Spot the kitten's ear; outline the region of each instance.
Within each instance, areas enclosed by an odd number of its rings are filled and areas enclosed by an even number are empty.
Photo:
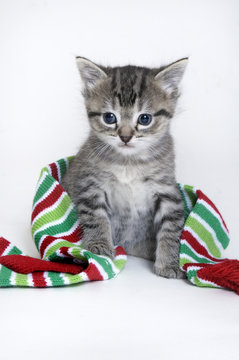
[[[168,66],[157,73],[154,79],[158,82],[159,82],[160,87],[168,93],[170,94],[175,91],[177,91],[178,86],[182,78],[188,62],[188,58],[183,58],[169,65]]]
[[[81,57],[76,57],[76,63],[82,79],[84,83],[85,87],[89,89],[94,87],[97,82],[98,81],[107,77],[107,75],[100,67],[89,60],[85,58]]]

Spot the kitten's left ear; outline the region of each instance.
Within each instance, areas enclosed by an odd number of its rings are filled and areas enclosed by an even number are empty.
[[[188,62],[188,58],[183,58],[169,65],[165,68],[157,73],[155,77],[153,78],[158,82],[159,82],[160,87],[168,93],[170,94],[178,89],[178,86],[182,78]]]
[[[86,88],[91,89],[89,88],[93,88],[98,81],[107,77],[107,75],[99,66],[87,59],[83,57],[76,57],[76,63],[82,79]]]

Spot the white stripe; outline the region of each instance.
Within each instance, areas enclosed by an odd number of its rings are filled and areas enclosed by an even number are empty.
[[[202,266],[198,266],[192,265],[194,266],[188,266],[187,268],[187,272],[193,270],[191,271],[195,270],[199,270],[203,267]]]
[[[64,222],[64,221],[67,217],[74,207],[73,204],[69,206],[69,207],[65,213],[61,218],[56,220],[52,222],[50,222],[44,225],[40,228],[36,230],[36,231],[33,235],[34,237],[40,232],[46,229],[55,225],[58,225]],[[57,236],[59,235],[58,233]]]
[[[100,255],[99,256],[103,258],[109,263],[110,263],[110,264],[112,267],[113,272],[116,274],[118,274],[120,271],[115,265],[113,261],[108,257],[107,257]]]
[[[201,245],[204,247],[211,256],[217,259],[220,259],[216,257],[210,252],[210,250],[208,248],[207,244],[198,236],[198,234],[193,231],[190,227],[186,226],[185,225],[184,230],[189,232],[200,244]],[[186,241],[187,243],[187,239],[186,238],[182,238]],[[195,249],[194,252],[196,252]]]
[[[185,257],[188,261],[189,259],[189,262],[195,263],[195,259],[194,259],[190,256],[189,255],[184,253],[180,253],[180,259],[183,258],[185,259]],[[184,265],[183,263],[182,267]]]
[[[85,259],[84,254],[82,250],[83,249],[79,247],[79,245],[71,247],[68,248],[68,253],[73,257],[75,262],[78,262],[82,264],[83,261],[85,264],[85,260],[84,262],[81,258],[77,258],[73,253],[74,250],[77,249],[79,250],[79,255],[83,257],[83,259],[84,257]],[[74,245],[75,245],[75,243],[71,243]]]
[[[72,227],[72,228],[65,232],[57,234],[56,236],[52,236],[52,237],[57,239],[58,238],[60,237],[69,235],[73,233],[79,225],[79,221],[77,221]],[[40,240],[39,243],[38,248],[40,249],[42,245],[42,244],[46,237],[50,236],[51,235],[43,235]],[[80,240],[73,244],[77,245],[81,244],[82,240],[82,239]],[[67,241],[69,240],[65,240],[63,241]]]
[[[32,223],[32,227],[34,225],[36,221],[47,213],[48,213],[56,209],[61,202],[67,195],[64,191],[60,196],[57,201],[54,202],[51,206],[44,209],[35,217]]]
[[[52,286],[52,282],[49,276],[49,274],[46,270],[43,274],[43,276],[46,282],[47,286]]]
[[[195,255],[196,256],[200,258],[206,259],[204,258],[207,258],[210,262],[211,261],[214,261],[209,259],[207,257],[208,256],[204,256],[200,254],[197,252],[196,251],[187,241],[187,239],[183,238],[181,240],[181,244],[183,244],[187,245],[187,247],[191,249],[191,250]],[[193,260],[196,261],[198,260]]]
[[[58,236],[66,236],[71,234],[75,231],[78,226],[79,226],[80,222],[79,220],[76,220],[75,224],[72,227],[72,228],[65,232],[63,232],[56,235]],[[80,240],[79,241],[75,243],[74,241],[75,246],[76,245],[80,244],[82,241],[82,239]]]
[[[222,228],[226,235],[229,236],[229,232],[228,231],[225,227],[220,216],[213,208],[213,207],[204,200],[203,199],[199,199],[198,202],[199,203],[205,206],[218,220],[219,221]]]
[[[34,287],[34,284],[32,274],[30,273],[31,274],[27,274],[28,285]]]
[[[59,163],[57,162],[55,163],[57,168],[57,173],[59,181],[59,183],[61,179],[60,168]]]
[[[82,278],[83,281],[89,281],[88,275],[84,272],[82,272],[79,274],[80,278]]]
[[[6,249],[4,251],[1,256],[8,255],[8,254],[13,248],[14,246],[11,242]]]
[[[222,245],[218,239],[216,234],[213,228],[201,217],[197,214],[193,212],[189,215],[193,218],[199,222],[212,236],[215,243],[216,247],[218,247],[221,254],[224,250],[224,247],[223,249]]]
[[[108,279],[108,275],[105,271],[104,269],[95,259],[91,258],[89,259],[89,263],[93,263],[96,266],[104,280],[107,280]]]
[[[186,199],[187,206],[189,209],[191,211],[193,207],[192,203],[185,189],[184,188],[183,186],[182,190],[185,197],[185,201]]]
[[[66,171],[67,170],[69,166],[69,162],[68,158],[64,158],[65,163],[66,167]]]
[[[16,275],[17,273],[13,271],[12,272],[12,273],[10,277],[10,284],[12,285],[16,285]]]
[[[59,243],[63,241],[67,241],[65,240],[60,238],[56,238],[56,240],[52,241],[46,248],[45,250],[42,259],[43,257],[46,261],[48,259],[46,258],[45,257],[49,249]]]
[[[40,251],[41,246],[46,237],[50,236],[48,235],[43,235],[40,240],[38,246],[38,250]]]
[[[70,283],[70,281],[68,277],[63,273],[59,273],[59,275],[63,280],[65,285],[71,284]]]
[[[208,285],[209,284],[213,286],[214,287],[221,288],[223,288],[214,282],[199,278],[201,277],[199,275],[198,278],[200,281],[200,282],[204,283]]]
[[[50,176],[52,176],[52,171],[50,165],[51,164],[47,165],[47,166]]]
[[[126,262],[127,258],[127,255],[120,254],[116,256],[115,259],[116,260],[125,260]]]
[[[190,278],[190,281],[195,285],[196,285],[195,281],[195,277],[194,276]]]
[[[60,250],[61,249],[57,249],[56,253],[57,255],[58,256],[62,258],[68,258],[67,255],[61,253]]]
[[[57,185],[58,185],[57,182],[54,182],[48,191],[45,193],[44,194],[34,205],[32,209],[32,213],[33,212],[36,206],[44,200],[50,195],[50,192],[51,194]],[[48,175],[46,172],[43,174]],[[39,189],[39,186],[38,187]]]

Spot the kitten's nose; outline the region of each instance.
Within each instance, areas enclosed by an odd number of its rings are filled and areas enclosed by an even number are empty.
[[[120,139],[126,144],[131,140],[132,136],[120,136]]]

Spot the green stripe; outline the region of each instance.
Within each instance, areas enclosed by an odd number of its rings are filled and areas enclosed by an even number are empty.
[[[33,203],[34,204],[47,192],[56,180],[54,180],[51,176],[47,175],[43,182],[41,183],[37,189],[37,191],[34,198]]]
[[[202,287],[208,287],[213,288],[217,287],[215,284],[215,286],[211,284],[207,283],[204,283],[201,281],[200,280],[198,277],[195,277],[195,285]]]
[[[75,246],[71,249],[70,253],[73,254],[71,255],[78,259],[80,260],[87,261],[85,257],[82,253],[82,247],[78,245],[79,246]]]
[[[228,246],[229,242],[229,239],[222,227],[220,222],[213,214],[213,213],[208,210],[207,207],[202,204],[199,203],[194,207],[193,212],[195,212],[197,214],[209,224],[215,232],[218,240],[220,242],[224,249]]]
[[[45,167],[41,170],[40,175],[38,182],[40,181],[41,177],[42,177],[44,172],[48,173],[49,175],[49,169],[47,166]]]
[[[190,280],[191,282],[192,277],[197,277],[197,271],[199,270],[193,269],[191,271],[191,269],[187,271],[187,276],[188,280]]]
[[[45,259],[49,257],[60,248],[65,246],[69,248],[74,246],[74,244],[69,242],[65,240],[63,240],[55,244],[52,244],[51,246],[48,250],[46,254],[45,254],[43,259]]]
[[[190,212],[190,210],[187,203],[185,196],[185,193],[183,189],[180,184],[177,184],[179,190],[184,204],[184,216],[185,220],[186,220]]]
[[[183,257],[183,255],[185,255],[180,253],[180,261],[179,259],[180,268],[182,268],[184,264],[190,263],[191,261],[187,258]]]
[[[65,159],[60,159],[58,162],[60,170],[60,178],[62,178],[66,172],[67,168]]]
[[[205,227],[197,220],[190,216],[189,217],[187,220],[185,225],[189,227],[201,238],[202,242],[206,243],[207,246],[211,254],[215,257],[219,258],[221,257],[221,253],[219,249],[216,245],[214,241],[213,237],[209,231],[205,229]]]
[[[75,157],[76,156],[74,156],[70,156],[66,158],[69,163],[70,165],[72,161]]]
[[[70,284],[78,283],[83,281],[80,275],[78,274],[74,275],[66,273],[64,273],[64,274],[68,280],[69,280]]]
[[[59,220],[62,216],[63,217],[71,204],[71,201],[68,195],[66,193],[58,205],[54,210],[49,211],[43,215],[39,218],[37,220],[33,225],[32,228],[32,234],[34,234],[37,230],[51,222]]]
[[[28,276],[25,274],[18,274],[20,273],[16,274],[16,285],[19,286],[29,286],[28,281]]]
[[[197,256],[197,253],[195,253],[185,244],[181,244],[180,247],[180,256],[184,254],[188,255],[189,256],[193,259],[196,261],[194,262],[203,263],[211,263],[213,262],[204,257],[201,257],[203,258]],[[189,260],[187,260],[187,263],[192,262]]]
[[[8,255],[13,255],[17,254],[18,255],[22,253],[16,246],[12,246],[14,247],[8,252]]]
[[[118,270],[120,270],[125,266],[126,260],[124,259],[117,259],[119,260],[114,260],[114,264]]]
[[[76,215],[75,208],[73,208],[69,213],[65,220],[61,223],[56,225],[50,226],[47,228],[34,234],[33,233],[34,238],[37,248],[38,248],[39,243],[43,235],[55,236],[59,236],[57,235],[60,234],[67,232],[75,225],[76,220]]]
[[[197,196],[194,192],[193,190],[193,186],[185,185],[184,188],[191,202],[191,204],[192,208],[195,204],[197,200]]]
[[[4,285],[5,286],[12,286],[10,282],[10,278],[12,273],[12,270],[11,270],[6,267],[2,265],[1,267],[0,274],[0,283]]]
[[[107,259],[103,258],[92,253],[87,251],[84,251],[84,255],[90,260],[90,259],[94,259],[97,263],[99,263],[107,274],[109,278],[115,277],[114,276],[115,274],[110,263]]]
[[[55,272],[48,272],[48,276],[50,279],[52,283],[52,286],[61,286],[65,285],[64,282],[59,273]]]

